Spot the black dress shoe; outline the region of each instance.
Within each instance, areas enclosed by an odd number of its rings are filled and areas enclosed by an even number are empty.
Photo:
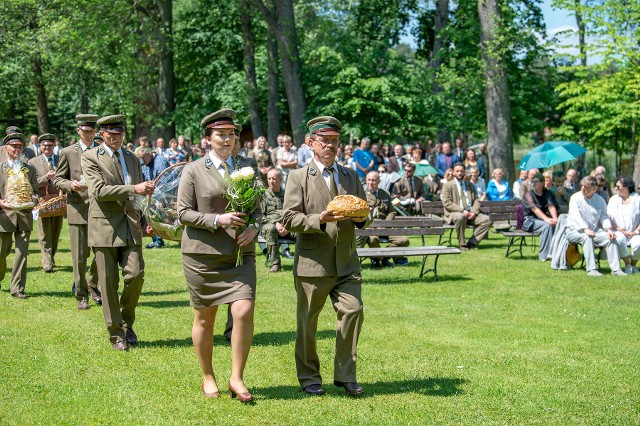
[[[53,267],[49,266],[48,267],[44,267],[43,269],[45,273],[52,273],[53,271]]]
[[[393,268],[395,266],[386,258],[382,260],[382,267],[389,267]]]
[[[128,351],[129,349],[127,345],[123,339],[119,338],[112,344],[112,348],[115,350],[122,351]]]
[[[72,286],[71,292],[72,290],[72,295],[75,296],[76,292],[76,288],[75,281]]]
[[[293,259],[294,257],[291,253],[289,249],[287,249],[282,252],[282,256],[286,258],[287,259]]]
[[[371,259],[371,268],[374,269],[379,269],[381,267],[380,262],[379,260],[375,259]]]
[[[90,294],[92,300],[98,305],[102,305],[102,301],[101,296],[93,293]]]
[[[87,298],[83,298],[79,301],[77,306],[78,310],[88,310],[89,308],[89,306]]]
[[[303,388],[303,391],[309,395],[318,396],[324,395],[325,393],[324,389],[322,388],[320,384],[312,384]]]
[[[361,385],[360,385],[356,382],[346,382],[334,381],[334,385],[339,387],[343,387],[348,395],[359,395],[365,392],[364,391],[364,390]]]
[[[18,292],[16,293],[12,293],[11,296],[20,299],[26,299],[27,297],[24,292]]]
[[[125,337],[126,343],[131,346],[137,346],[138,343],[138,339],[136,334],[132,328],[130,327],[126,327],[125,329],[124,327]]]

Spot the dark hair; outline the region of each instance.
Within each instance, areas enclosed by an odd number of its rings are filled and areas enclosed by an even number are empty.
[[[465,165],[461,162],[458,162],[454,163],[451,167],[453,171],[456,167],[458,167],[459,166],[465,168]]]
[[[628,189],[630,194],[635,192],[635,183],[631,177],[625,176],[620,176],[617,181],[618,182],[624,187]]]
[[[558,170],[553,173],[554,180],[556,178],[565,178],[565,174],[562,170]]]

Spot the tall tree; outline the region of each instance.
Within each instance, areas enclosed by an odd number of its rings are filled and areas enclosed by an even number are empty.
[[[159,69],[158,84],[159,112],[162,125],[159,133],[167,140],[175,136],[175,121],[173,116],[175,108],[175,85],[174,62],[173,39],[173,0],[155,0],[155,5],[157,9],[157,20],[158,34],[159,56],[158,61]]]
[[[244,46],[244,64],[246,84],[247,101],[249,110],[253,137],[256,138],[263,135],[259,104],[257,83],[256,76],[254,38],[252,26],[252,19],[249,13],[250,8],[247,0],[242,0],[240,11],[240,16]]]
[[[515,175],[513,156],[511,116],[508,81],[505,72],[504,49],[501,45],[501,14],[499,0],[478,0],[478,12],[481,27],[480,38],[480,45],[483,62],[483,71],[485,82],[485,96],[489,160],[491,169],[502,168],[505,172],[507,179],[513,179]]]
[[[302,69],[299,51],[297,32],[292,0],[273,0],[273,8],[268,8],[262,0],[248,0],[257,7],[267,24],[276,36],[282,68],[282,73],[286,92],[290,118],[294,140],[297,146],[304,144],[304,130],[306,107],[302,78]]]
[[[277,146],[277,137],[280,131],[279,87],[278,44],[274,33],[271,28],[267,28],[267,84],[268,88],[267,99],[268,138],[269,146]]]

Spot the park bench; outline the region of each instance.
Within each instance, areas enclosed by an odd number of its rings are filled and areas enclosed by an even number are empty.
[[[426,246],[425,235],[437,235],[441,237],[444,231],[442,227],[442,220],[417,216],[409,217],[401,217],[391,220],[374,220],[367,229],[355,229],[356,236],[378,236],[383,243],[383,237],[400,236],[421,236],[422,246],[402,247],[358,248],[357,253],[361,259],[375,257],[400,257],[423,256],[419,278],[430,272],[434,272],[434,279],[438,281],[437,264],[440,255],[459,254],[460,250],[456,248],[440,246]],[[428,256],[434,256],[433,267],[427,267]]]

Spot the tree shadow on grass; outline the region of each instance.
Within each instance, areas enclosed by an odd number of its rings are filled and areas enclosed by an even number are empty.
[[[71,289],[69,286],[69,291],[49,291],[33,292],[29,292],[28,287],[25,291],[28,297],[57,297],[64,298],[75,301],[75,296],[71,293]]]
[[[137,347],[141,349],[145,348],[166,347],[189,347],[193,346],[192,338],[190,336],[180,339],[169,339],[150,341],[140,340]]]
[[[188,288],[187,290],[186,285],[184,289],[177,290],[155,291],[145,291],[143,290],[141,294],[143,296],[159,296],[166,295],[179,294],[188,293]]]
[[[72,266],[67,265],[65,266],[56,266],[54,269],[52,274],[63,272],[73,272],[73,270]],[[42,267],[35,267],[31,266],[33,267],[27,267],[27,272],[44,272]]]
[[[468,381],[460,378],[437,377],[433,378],[415,379],[386,382],[383,381],[370,383],[362,382],[365,393],[356,398],[363,398],[374,397],[380,395],[400,395],[408,393],[413,393],[437,397],[449,397],[463,394],[464,392],[460,387]],[[259,397],[264,395],[268,399],[280,400],[310,398],[297,386],[274,386],[259,388],[252,388],[251,391]],[[328,396],[345,397],[352,397],[345,393],[343,389],[335,386],[330,382],[323,384],[323,386]]]
[[[409,284],[419,283],[428,284],[437,284],[445,282],[464,281],[471,281],[474,279],[467,276],[461,275],[452,275],[439,273],[438,281],[434,280],[433,274],[427,274],[422,277],[418,277],[418,273],[416,271],[415,275],[412,274],[408,276],[400,277],[396,275],[392,277],[379,277],[363,276],[363,285],[386,285]]]
[[[39,242],[36,240],[35,242],[31,242],[35,244],[35,248],[30,248],[29,250],[29,254],[41,254],[41,252],[39,246]],[[70,253],[70,248],[58,248],[56,253]]]
[[[148,301],[142,301],[138,303],[138,306],[142,306],[154,308],[162,308],[185,307],[189,307],[189,301],[186,297],[184,300]]]
[[[285,332],[274,332],[258,333],[254,335],[253,342],[253,346],[276,346],[285,345],[295,341],[295,331],[289,331]],[[316,340],[335,338],[336,334],[336,330],[319,330],[316,335]]]

